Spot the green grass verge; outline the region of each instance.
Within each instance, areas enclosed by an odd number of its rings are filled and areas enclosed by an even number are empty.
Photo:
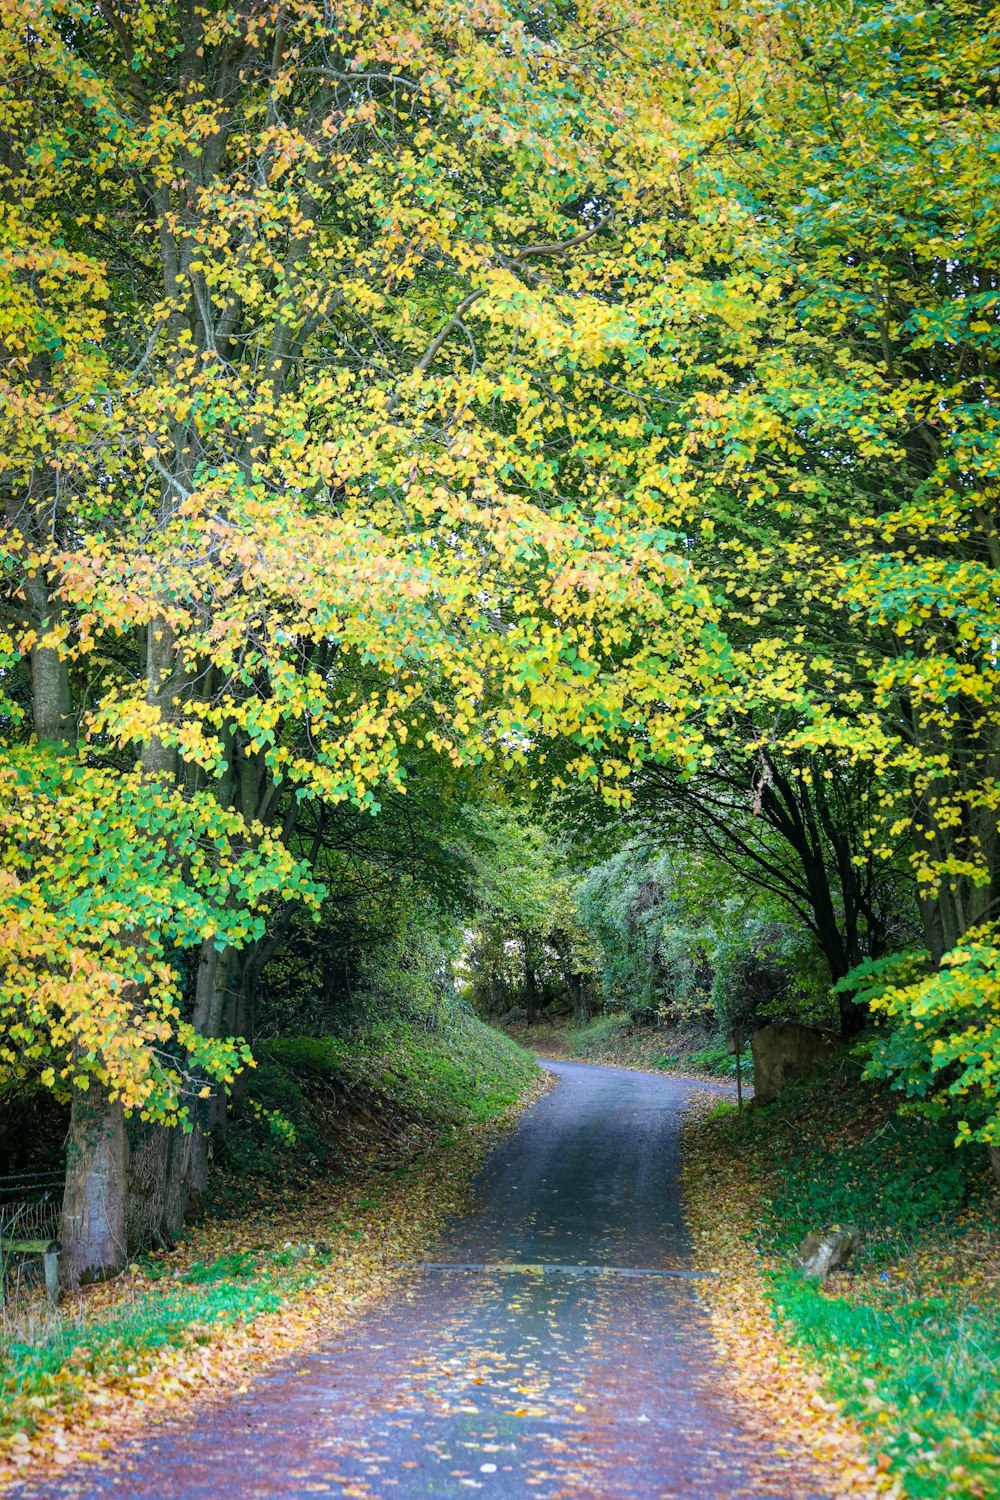
[[[775,1311],[787,1334],[819,1360],[831,1389],[867,1430],[912,1500],[1000,1495],[1000,1314],[993,1278],[1000,1269],[1000,1206],[994,1181],[981,1151],[954,1147],[954,1125],[895,1115],[891,1100],[860,1080],[854,1060],[846,1059],[812,1080],[788,1089],[777,1103],[711,1125],[723,1133],[719,1145],[743,1156],[761,1192],[758,1223],[761,1246],[776,1267],[770,1283]],[[809,1229],[847,1222],[858,1224],[864,1237],[855,1264],[820,1287],[803,1281],[791,1267],[793,1251]]]
[[[276,1037],[255,1046],[256,1065],[248,1080],[248,1101],[227,1139],[224,1157],[225,1179],[219,1182],[220,1200],[228,1212],[236,1211],[252,1180],[280,1181],[297,1193],[301,1177],[328,1173],[344,1165],[360,1135],[374,1139],[375,1119],[381,1120],[388,1134],[408,1123],[434,1132],[493,1119],[517,1101],[538,1073],[533,1055],[474,1016],[461,1011],[447,1011],[408,1023],[400,1020],[369,1025],[344,1035]],[[348,1118],[353,1107],[368,1113],[356,1128]]]
[[[376,1089],[399,1108],[409,1110],[431,1124],[443,1126],[491,1119],[516,1102],[537,1071],[537,1064],[527,1051],[474,1016],[460,1012],[421,1026],[383,1023],[344,1037],[287,1037],[270,1040],[260,1049],[263,1057],[298,1076],[311,1074]]]
[[[934,1296],[901,1290],[878,1305],[874,1298],[824,1295],[792,1275],[775,1279],[774,1292],[786,1329],[824,1365],[830,1386],[849,1413],[869,1428],[877,1451],[885,1453],[911,1500],[936,1500],[943,1496],[1000,1495],[998,1374],[1000,1370],[1000,1316],[997,1309],[946,1289]]]
[[[230,1325],[279,1308],[292,1288],[286,1277],[279,1288],[266,1272],[236,1279],[220,1276],[207,1285],[151,1296],[116,1314],[85,1323],[47,1322],[32,1329],[34,1336],[28,1343],[15,1339],[3,1345],[0,1366],[0,1438],[16,1430],[33,1430],[32,1407],[49,1410],[56,1406],[71,1407],[85,1379],[129,1372],[133,1364],[147,1365],[161,1351],[207,1340],[208,1325]]]

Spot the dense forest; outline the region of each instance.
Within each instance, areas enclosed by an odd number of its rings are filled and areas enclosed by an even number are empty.
[[[306,1040],[441,1035],[478,1018],[520,1035],[546,1019],[583,1036],[648,1033],[663,1053],[727,1061],[726,1036],[797,1020],[839,1037],[868,1083],[947,1129],[957,1151],[1000,1163],[1000,602],[1000,229],[997,10],[973,0],[923,10],[895,0],[748,5],[680,0],[384,0],[0,0],[0,1107],[0,1172],[65,1171],[59,1273],[66,1288],[115,1275],[140,1252],[172,1245],[205,1203],[212,1163],[254,1141],[301,1152],[272,1060]]]

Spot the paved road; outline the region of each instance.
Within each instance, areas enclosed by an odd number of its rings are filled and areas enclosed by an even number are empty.
[[[679,1124],[689,1085],[637,1072],[556,1062],[559,1086],[532,1109],[482,1174],[481,1209],[456,1223],[435,1251],[435,1266],[413,1272],[389,1303],[320,1350],[261,1375],[246,1396],[231,1399],[191,1423],[166,1427],[107,1466],[21,1490],[22,1500],[77,1496],[141,1500],[300,1500],[317,1495],[375,1500],[464,1496],[470,1491],[503,1500],[735,1500],[739,1497],[825,1500],[800,1470],[748,1435],[719,1389],[716,1359],[692,1278],[679,1190]]]

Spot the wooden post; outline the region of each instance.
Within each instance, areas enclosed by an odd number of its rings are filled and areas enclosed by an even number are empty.
[[[43,1257],[46,1291],[46,1300],[50,1311],[56,1311],[58,1304],[59,1290],[58,1267],[58,1246],[57,1242],[52,1242],[44,1253]]]
[[[18,1254],[40,1254],[43,1260],[46,1288],[46,1298],[49,1308],[55,1310],[58,1298],[58,1258],[61,1244],[56,1240],[28,1239],[21,1240],[0,1237],[0,1280],[2,1284],[3,1305],[7,1304],[7,1270],[11,1256]]]
[[[741,1056],[743,1041],[743,1035],[740,1027],[734,1027],[734,1039],[736,1047],[736,1075],[738,1112],[742,1112],[742,1090],[741,1067]]]

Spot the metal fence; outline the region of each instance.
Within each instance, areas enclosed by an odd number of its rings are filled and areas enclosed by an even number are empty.
[[[0,1294],[5,1305],[11,1292],[33,1288],[44,1279],[49,1305],[54,1305],[58,1292],[58,1248],[64,1179],[62,1174],[25,1173],[0,1177]]]

